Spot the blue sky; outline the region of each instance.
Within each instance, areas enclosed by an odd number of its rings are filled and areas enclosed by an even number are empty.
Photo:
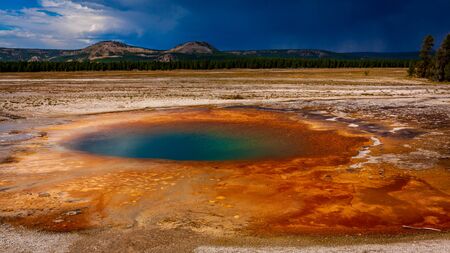
[[[417,50],[425,34],[432,34],[439,42],[450,30],[450,0],[339,0],[299,0],[295,1],[283,0],[274,1],[258,0],[226,0],[222,1],[206,0],[12,0],[1,0],[0,5],[0,47],[65,48],[81,48],[100,40],[118,40],[131,44],[150,48],[163,49],[170,48],[183,42],[196,40],[209,42],[221,50],[245,49],[302,48],[324,49],[343,52],[354,51],[376,51],[381,52]]]

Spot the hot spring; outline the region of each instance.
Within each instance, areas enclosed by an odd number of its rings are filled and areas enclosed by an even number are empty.
[[[307,125],[283,118],[269,119],[265,120],[258,117],[248,117],[244,119],[222,118],[209,117],[200,119],[173,117],[169,120],[144,120],[136,122],[104,126],[94,131],[90,131],[63,144],[69,149],[97,155],[115,157],[145,159],[158,159],[180,161],[235,161],[276,160],[303,157],[320,157],[334,155],[346,155],[355,144],[361,142],[360,138],[346,138],[333,131],[319,131],[310,129]]]
[[[301,155],[310,155],[309,148],[310,144],[308,139],[294,138],[284,129],[265,128],[261,125],[237,124],[218,122],[187,122],[157,125],[148,124],[123,127],[120,126],[89,134],[67,144],[72,149],[97,155],[133,158],[162,159],[184,161],[223,161],[269,159],[278,159]]]
[[[203,111],[155,113],[133,120],[119,119],[123,123],[105,124],[89,129],[85,129],[63,144],[68,149],[93,155],[108,157],[181,161],[258,161],[281,160],[303,158],[348,157],[355,155],[356,149],[367,139],[359,137],[346,137],[333,130],[315,130],[300,121],[294,120],[283,114],[276,114],[251,111],[231,111],[212,110],[207,112]]]

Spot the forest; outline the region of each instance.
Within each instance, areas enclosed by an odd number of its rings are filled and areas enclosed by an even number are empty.
[[[426,36],[423,41],[422,47],[420,51],[420,60],[414,64],[410,64],[408,71],[408,75],[412,77],[427,78],[431,80],[441,82],[446,81],[450,81],[450,34],[447,34],[440,46],[436,52],[433,51],[434,43],[434,38],[430,35]]]
[[[105,62],[90,62],[92,61],[74,62],[0,62],[0,72],[38,72],[61,71],[111,71],[120,70],[124,71],[141,70],[165,70],[186,69],[197,70],[220,69],[225,69],[246,68],[251,69],[274,68],[394,68],[406,68],[417,64],[415,60],[393,59],[330,59],[276,58],[238,58],[234,59],[212,60],[184,60],[167,62],[149,61],[131,62],[133,61]]]

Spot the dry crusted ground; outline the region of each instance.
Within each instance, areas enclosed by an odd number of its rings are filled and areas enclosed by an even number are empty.
[[[349,251],[364,252],[449,252],[450,203],[450,86],[417,79],[408,79],[404,69],[339,69],[335,70],[262,70],[70,73],[0,74],[0,223],[0,248],[7,252],[136,252],[345,252]],[[251,164],[188,164],[109,159],[70,152],[59,147],[61,140],[84,129],[110,123],[120,123],[145,117],[162,120],[209,117],[246,122],[280,122],[317,131],[331,130],[329,150],[342,145],[345,154],[334,157],[295,159],[291,161]],[[346,138],[364,138],[350,145]]]

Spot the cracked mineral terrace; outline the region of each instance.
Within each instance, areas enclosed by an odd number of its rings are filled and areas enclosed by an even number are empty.
[[[313,70],[259,70],[52,73],[51,78],[46,73],[1,74],[0,81],[0,248],[6,252],[117,252],[130,251],[163,252],[342,252],[348,251],[409,252],[420,249],[426,252],[449,252],[450,242],[450,86],[406,77],[405,69],[370,69],[368,76],[365,69]],[[291,154],[278,158],[220,161],[179,161],[106,156],[74,150],[64,145],[70,141],[113,128],[133,129],[138,126],[148,127],[169,125],[202,124],[206,123],[215,125],[228,124],[243,132],[252,129],[266,129],[271,139],[289,142]]]

